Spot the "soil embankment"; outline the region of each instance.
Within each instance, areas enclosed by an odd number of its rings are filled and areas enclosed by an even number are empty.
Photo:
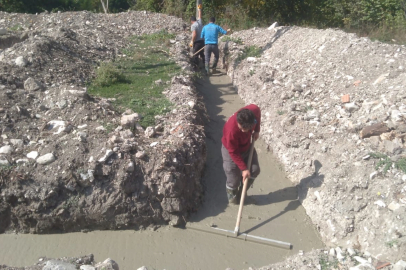
[[[406,149],[405,145],[406,119],[406,48],[402,45],[393,45],[376,42],[337,30],[329,29],[323,30],[294,27],[278,27],[271,29],[252,29],[234,33],[222,43],[229,74],[241,98],[247,103],[255,103],[263,109],[264,118],[262,124],[263,138],[281,162],[290,180],[299,186],[299,197],[308,214],[319,230],[324,242],[331,247],[349,248],[351,254],[353,249],[369,253],[374,265],[380,260],[394,263],[406,257],[406,226],[404,220],[406,208]],[[317,171],[318,176],[310,181],[306,181],[311,173]],[[342,264],[345,260],[342,253],[334,251]],[[251,52],[260,52],[254,57],[248,57]]]

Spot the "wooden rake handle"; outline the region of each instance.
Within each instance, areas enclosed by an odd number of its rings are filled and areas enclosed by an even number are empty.
[[[205,47],[204,45],[201,49],[191,56],[193,57],[205,48]]]
[[[239,208],[237,217],[236,226],[234,231],[234,235],[237,236],[238,236],[239,232],[240,222],[241,222],[242,212],[244,204],[244,201],[245,199],[248,186],[248,179],[243,179],[243,188],[241,196]],[[253,157],[254,147],[255,141],[253,137],[251,137],[251,143],[248,162],[247,167],[250,172],[251,172],[252,159]]]

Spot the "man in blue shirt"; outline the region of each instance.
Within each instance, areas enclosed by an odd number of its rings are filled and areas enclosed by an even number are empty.
[[[214,54],[213,71],[215,71],[219,58],[218,41],[218,37],[219,33],[225,34],[228,32],[222,28],[214,23],[216,18],[212,17],[211,17],[208,24],[202,28],[201,36],[205,41],[205,47],[204,51],[205,57],[205,68],[208,75],[209,75],[209,65],[211,54],[212,53]],[[230,31],[230,29],[227,30]]]

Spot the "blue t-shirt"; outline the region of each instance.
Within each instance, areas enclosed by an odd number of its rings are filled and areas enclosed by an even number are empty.
[[[205,44],[218,44],[218,35],[219,33],[226,34],[227,32],[219,26],[213,23],[210,23],[203,27],[201,34],[201,39],[202,37],[205,41]]]

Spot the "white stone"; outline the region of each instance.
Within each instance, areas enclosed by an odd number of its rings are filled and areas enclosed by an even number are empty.
[[[388,206],[388,209],[392,211],[395,211],[399,209],[400,208],[400,204],[395,202],[391,202]]]
[[[155,135],[155,131],[154,127],[147,127],[144,133],[145,135],[145,137],[150,138],[154,136]]]
[[[354,256],[356,254],[354,250],[355,249],[349,248],[347,248],[347,251],[350,256]]]
[[[278,24],[279,23],[275,22],[269,27],[268,26],[268,30],[272,30],[276,28],[277,26],[278,28]]]
[[[29,158],[31,159],[35,159],[38,157],[39,153],[36,151],[32,151],[26,155],[28,159]]]
[[[158,142],[154,142],[150,144],[150,147],[154,147],[154,146],[158,145]]]
[[[18,159],[16,162],[16,164],[22,164],[27,163],[30,161],[27,159]]]
[[[148,268],[144,266],[141,267],[136,270],[148,270]]]
[[[106,131],[106,128],[102,127],[104,126],[100,126],[95,129],[98,131]]]
[[[360,108],[356,105],[354,104],[356,103],[346,103],[344,106],[345,110],[351,113],[352,112],[353,112],[359,109]]]
[[[0,148],[0,154],[10,154],[14,151],[13,147],[9,145],[6,145]]]
[[[257,58],[255,57],[248,57],[247,60],[247,62],[252,62],[253,63],[257,62]]]
[[[377,173],[379,172],[375,171],[371,173],[369,178],[371,179],[369,180],[373,180],[375,178],[377,178],[375,177],[379,174]]]
[[[335,250],[334,248],[331,248],[329,252],[330,257],[331,256],[335,256],[336,255]]]
[[[76,128],[80,129],[83,129],[88,127],[88,125],[86,124],[82,125],[81,125]]]
[[[386,204],[381,200],[377,200],[379,201],[375,201],[374,204],[378,205],[378,207],[380,207],[385,208],[386,206]]]
[[[56,260],[49,260],[42,269],[43,270],[76,270],[76,269],[75,265],[68,263]]]
[[[354,259],[360,263],[363,264],[365,264],[369,262],[367,260],[363,258],[358,256],[354,256]]]
[[[110,149],[108,149],[103,157],[99,159],[100,164],[101,163],[104,163],[110,156],[114,154],[114,152]]]
[[[15,146],[19,147],[23,147],[23,140],[19,139],[10,139],[10,143]]]
[[[18,57],[17,57],[15,61],[15,64],[20,67],[25,67],[27,65],[28,61],[22,56]]]
[[[38,164],[43,165],[47,165],[55,161],[55,156],[51,153],[47,153],[49,154],[46,154],[37,158],[36,161]]]
[[[53,120],[47,123],[47,129],[55,132],[52,134],[59,134],[64,131],[66,130],[66,125],[65,121],[57,120]]]
[[[188,103],[189,107],[194,108],[195,104],[195,102],[193,101],[189,101]]]
[[[91,265],[81,265],[80,268],[80,270],[95,270],[96,268]]]
[[[134,114],[128,115],[123,115],[121,119],[121,124],[122,126],[130,128],[135,127],[136,122],[140,121],[139,120],[139,114],[135,113]]]
[[[24,83],[24,89],[28,91],[36,91],[40,89],[41,89],[41,84],[37,81],[31,77],[29,77]]]
[[[403,114],[398,110],[392,110],[391,113],[391,120],[394,122],[402,122],[403,120]]]
[[[402,260],[399,260],[394,266],[392,270],[406,270],[406,262]]]
[[[144,157],[145,156],[145,152],[144,151],[141,151],[137,152],[135,156],[136,156],[136,158],[140,159]]]

